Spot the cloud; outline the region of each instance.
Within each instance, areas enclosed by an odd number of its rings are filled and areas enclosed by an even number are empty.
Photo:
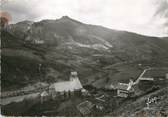
[[[157,7],[157,11],[156,11],[155,15],[159,15],[159,16],[168,18],[168,0],[159,0],[161,1],[157,1],[157,5],[158,3]]]
[[[155,22],[156,22],[160,25],[163,30],[164,33],[168,35],[168,0],[160,0],[155,2],[156,7],[156,11],[154,15]]]
[[[8,0],[3,6],[2,4],[2,9],[9,12],[13,17],[13,23],[24,20],[29,20],[38,21],[44,19],[56,19],[66,15],[70,16],[70,17],[83,22],[86,23],[99,25],[103,25],[103,26],[115,29],[124,30],[130,31],[147,35],[156,36],[164,36],[168,33],[164,31],[166,26],[167,26],[167,22],[166,19],[168,15],[167,6],[167,2],[168,0]],[[163,23],[164,25],[164,30],[163,27]]]

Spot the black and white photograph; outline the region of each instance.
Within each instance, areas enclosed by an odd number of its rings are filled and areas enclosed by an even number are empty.
[[[5,117],[9,116],[14,117],[20,116],[41,117],[136,117],[168,117],[168,0],[0,0],[0,50],[1,56],[0,75],[0,116]]]

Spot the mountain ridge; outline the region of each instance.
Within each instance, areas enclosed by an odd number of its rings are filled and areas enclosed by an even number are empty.
[[[17,82],[25,85],[27,80],[25,79],[30,79],[30,81],[35,82],[40,80],[48,82],[66,79],[69,71],[74,70],[78,71],[81,78],[81,82],[84,84],[97,84],[93,82],[99,81],[101,77],[105,77],[102,82],[107,78],[111,79],[111,81],[122,78],[126,80],[133,75],[132,77],[136,77],[135,73],[140,73],[137,66],[140,62],[140,64],[146,64],[157,66],[168,66],[166,61],[168,58],[167,50],[168,52],[168,42],[166,38],[161,39],[156,37],[148,37],[135,34],[123,31],[117,31],[106,28],[100,26],[90,25],[71,20],[72,19],[68,17],[64,17],[58,20],[45,20],[38,22],[33,23],[28,21],[21,22],[16,24],[9,25],[7,30],[2,31],[2,65],[5,69],[3,71],[2,78],[2,82],[4,82],[4,85],[2,85],[2,89],[7,90],[6,87],[12,87],[14,78],[19,81]],[[124,64],[125,62],[131,71],[136,66],[134,73],[126,69]],[[41,63],[43,67],[40,72],[38,67]],[[29,69],[31,73],[35,73],[30,75],[27,69]],[[113,64],[119,64],[116,66],[112,68]],[[31,70],[31,65],[35,67]],[[108,67],[108,70],[103,69]],[[13,63],[16,66],[12,66]],[[49,74],[55,74],[53,75],[47,75]],[[23,81],[19,80],[23,78]],[[134,63],[135,65],[130,64]]]
[[[101,25],[90,24],[86,23],[82,23],[82,22],[72,18],[66,15],[64,16],[63,16],[57,19],[44,19],[39,21],[35,21],[35,22],[34,21],[26,20],[18,22],[14,24],[9,24],[11,25],[15,25],[15,24],[27,22],[31,23],[43,22],[48,21],[53,21],[53,22],[62,20],[66,20],[73,21],[77,23],[87,25],[100,27],[105,28],[109,30],[118,31],[128,33],[130,33],[142,36],[149,37],[164,38],[168,38],[168,36],[164,36],[160,37],[147,35],[138,33],[125,30],[121,30],[109,28]]]

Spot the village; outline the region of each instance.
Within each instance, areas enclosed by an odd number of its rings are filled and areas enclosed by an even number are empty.
[[[83,78],[80,77],[80,70],[73,70],[69,72],[69,80],[56,81],[48,83],[49,82],[37,82],[34,84],[29,83],[29,85],[21,88],[17,90],[5,91],[0,94],[1,101],[0,103],[2,108],[1,110],[4,115],[48,115],[81,116],[86,116],[93,115],[98,116],[105,115],[108,113],[112,113],[114,114],[119,113],[118,108],[123,107],[126,111],[129,107],[127,106],[139,98],[145,96],[145,101],[141,101],[140,106],[144,106],[146,110],[150,110],[154,108],[158,101],[162,99],[165,96],[154,95],[150,96],[150,94],[161,89],[166,90],[168,82],[168,69],[162,69],[146,66],[140,70],[142,70],[138,77],[134,78],[130,77],[126,82],[118,81],[114,83],[113,82],[108,85],[101,88],[94,87],[93,85],[89,84],[86,85],[81,82]],[[28,35],[25,39],[23,44],[31,47],[32,48],[37,49],[36,46],[41,46],[47,42],[39,38],[35,38],[32,40]],[[86,45],[78,43],[74,41],[73,42],[78,46],[96,49],[108,50],[108,47],[113,47],[111,44],[104,40],[106,46],[98,44],[92,45]],[[8,20],[10,20],[10,15],[6,17],[8,18],[2,17],[2,24],[3,30],[8,32]],[[161,109],[163,115],[168,115],[168,106],[164,105],[164,108]],[[131,64],[132,60],[131,62],[126,61],[117,63],[114,65],[125,64]],[[101,62],[98,58],[102,56],[102,55],[97,54],[92,55],[97,58],[96,62]],[[38,64],[38,73],[41,74],[42,64]],[[54,37],[61,38],[61,36],[54,34]],[[107,69],[112,66],[108,66],[104,68]],[[78,33],[82,33],[81,29]],[[138,64],[138,66],[142,66],[142,64]],[[27,26],[28,30],[31,28]],[[106,79],[106,77],[104,78],[102,77],[101,79]],[[73,43],[67,43],[70,45]],[[70,49],[74,49],[71,46]],[[135,106],[139,106],[136,103]],[[96,39],[98,37],[93,37]],[[42,76],[40,74],[39,78]],[[67,17],[62,18],[66,19]],[[101,38],[98,40],[102,40]]]
[[[93,114],[98,115],[107,113],[112,112],[118,107],[122,105],[123,102],[128,100],[128,101],[136,99],[136,98],[158,89],[162,86],[164,87],[164,86],[168,80],[168,73],[164,71],[161,75],[157,73],[156,72],[155,76],[149,77],[145,77],[145,75],[143,75],[154,68],[148,68],[143,71],[135,81],[130,78],[130,79],[127,83],[117,82],[119,83],[114,86],[115,85],[110,85],[109,87],[102,89],[97,89],[93,87],[89,86],[82,86],[82,85],[79,78],[78,79],[78,74],[75,70],[70,73],[69,81],[64,81],[58,82],[48,85],[44,83],[39,84],[34,88],[29,88],[20,90],[14,92],[2,93],[1,96],[2,100],[1,101],[1,105],[9,105],[13,102],[18,103],[22,102],[26,100],[29,102],[31,99],[36,100],[34,105],[38,105],[41,109],[36,112],[40,111],[39,112],[39,114],[44,115],[51,115],[57,113],[62,113],[62,111],[58,112],[57,109],[51,109],[51,107],[57,107],[59,111],[60,109],[58,108],[66,108],[68,105],[74,109],[78,110],[79,115],[91,115]],[[151,102],[149,98],[146,104],[148,108],[153,101],[154,104],[157,99],[156,96]],[[64,112],[69,115],[73,115],[73,113],[69,112],[65,112],[69,109],[63,109],[63,113]],[[15,100],[17,99],[13,98],[18,96],[22,96],[19,100]],[[141,87],[145,88],[143,87],[148,86],[145,90],[141,89]],[[34,93],[34,96],[30,95]],[[161,83],[159,84],[155,85],[157,84],[155,83]],[[150,88],[149,89],[149,84],[150,84]],[[4,101],[7,100],[9,101]],[[48,105],[51,104],[50,106]]]

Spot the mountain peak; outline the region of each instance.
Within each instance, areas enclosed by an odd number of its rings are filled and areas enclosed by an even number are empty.
[[[61,19],[72,19],[68,16],[62,16]]]
[[[71,21],[70,22],[80,23],[78,24],[84,24],[82,22],[78,21],[75,19],[73,19],[68,16],[63,16],[58,20],[65,22],[69,21],[67,22]]]
[[[68,21],[66,20],[70,21],[68,20],[74,20],[68,16],[63,16],[58,20],[63,20]]]

